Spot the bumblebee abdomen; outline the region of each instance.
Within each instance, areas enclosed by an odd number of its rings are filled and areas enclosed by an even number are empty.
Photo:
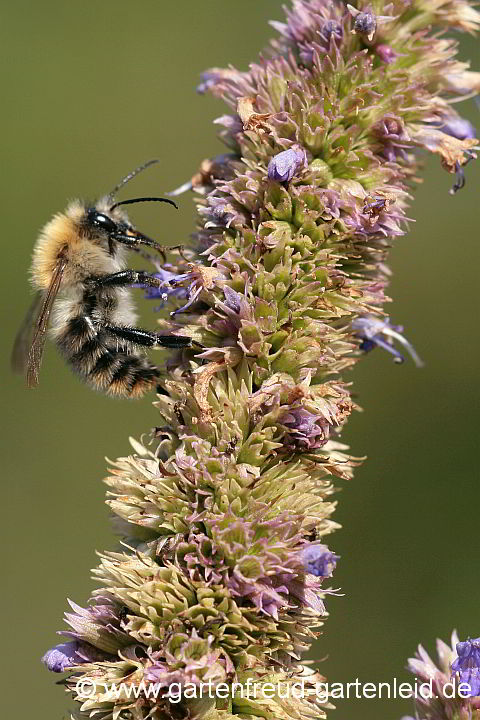
[[[69,319],[63,332],[57,336],[56,341],[67,361],[77,373],[93,388],[111,395],[137,397],[152,389],[158,383],[159,371],[145,356],[135,351],[134,346],[124,342],[118,343],[101,330],[93,327],[92,322],[88,316],[76,316]]]
[[[124,348],[119,350],[112,348],[107,348],[99,357],[94,367],[85,379],[94,387],[110,395],[139,397],[157,385],[159,378],[159,371],[145,357],[126,352]]]

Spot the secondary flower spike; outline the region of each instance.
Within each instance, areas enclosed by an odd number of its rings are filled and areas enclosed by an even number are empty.
[[[66,617],[68,639],[87,646],[65,662],[52,653],[51,669],[72,668],[64,683],[80,705],[75,720],[248,720],[292,720],[323,719],[331,707],[314,692],[324,678],[302,660],[335,605],[330,580],[338,558],[327,536],[335,529],[336,484],[350,479],[360,460],[349,455],[340,435],[354,408],[351,368],[377,346],[399,361],[407,354],[421,364],[413,347],[385,315],[389,247],[405,233],[411,191],[418,179],[421,150],[438,155],[438,170],[460,176],[479,144],[456,111],[456,102],[480,89],[480,76],[457,59],[455,42],[446,38],[446,30],[475,30],[480,15],[463,0],[424,0],[346,4],[337,0],[292,0],[268,52],[246,70],[212,68],[203,74],[199,90],[225,100],[227,108],[215,124],[227,152],[201,162],[199,171],[178,191],[192,188],[199,210],[194,242],[176,266],[158,266],[160,299],[174,300],[180,306],[158,320],[160,331],[191,337],[192,344],[171,354],[161,365],[154,429],[133,442],[133,453],[112,463],[107,499],[121,543],[119,551],[103,553],[95,573],[97,585],[86,609],[74,604]],[[456,651],[442,648],[442,668],[436,668],[422,649],[410,664],[422,677],[436,671],[439,683],[449,682]],[[418,705],[420,720],[467,720],[465,703],[444,706]],[[163,691],[133,697],[111,691],[124,680],[129,688],[154,681]],[[188,685],[210,681],[213,690],[236,683],[234,694],[195,697]],[[473,672],[474,651],[460,656],[457,673]],[[83,681],[95,687],[87,700],[78,695]],[[280,684],[284,690],[263,697],[261,689]],[[362,548],[350,548],[351,562],[358,562]],[[448,201],[449,179],[437,188]],[[304,690],[301,697],[291,689],[300,681]],[[173,701],[173,687],[180,687],[178,702]],[[399,368],[397,383],[407,382]],[[258,691],[246,692],[252,682]]]
[[[436,643],[437,659],[433,660],[420,644],[414,657],[409,659],[407,667],[416,676],[417,684],[426,683],[426,692],[415,694],[415,717],[420,720],[440,720],[454,718],[460,720],[477,720],[480,712],[480,689],[478,675],[478,639],[460,642],[457,633],[453,630],[450,646],[438,638]]]

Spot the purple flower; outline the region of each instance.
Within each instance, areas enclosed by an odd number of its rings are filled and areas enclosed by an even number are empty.
[[[118,649],[127,645],[131,642],[129,635],[122,627],[118,606],[111,604],[108,598],[97,597],[96,603],[84,608],[69,600],[73,612],[65,613],[65,619],[71,630],[58,632],[79,642],[81,647],[92,648],[93,644],[100,651],[109,655],[116,655]]]
[[[307,161],[305,149],[297,147],[293,148],[294,147],[276,154],[270,161],[268,167],[268,175],[269,179],[279,182],[287,182],[291,180],[298,171],[306,167]]]
[[[458,656],[451,664],[452,673],[459,673],[461,682],[466,683],[470,686],[471,692],[471,697],[480,696],[480,638],[472,639],[456,643],[456,649]]]
[[[198,299],[203,290],[212,290],[216,284],[220,279],[220,272],[214,268],[200,265],[191,265],[191,269],[189,272],[177,275],[174,280],[168,282],[175,289],[179,283],[186,281],[189,283],[187,288],[183,288],[184,292],[184,297],[188,298],[186,304],[170,313],[171,317],[184,312],[192,306]]]
[[[471,139],[476,138],[476,129],[468,120],[459,116],[452,116],[446,120],[443,124],[440,125],[440,129],[445,133],[460,140]]]
[[[206,218],[205,228],[229,227],[232,222],[237,218],[239,213],[230,199],[223,197],[219,197],[212,195],[208,200],[208,205],[202,208],[201,214]]]
[[[235,134],[243,132],[243,124],[241,120],[238,115],[232,115],[226,114],[216,118],[213,122],[213,124],[220,125],[227,129],[233,134]]]
[[[354,29],[357,33],[366,35],[370,40],[372,39],[377,27],[376,18],[374,14],[370,12],[359,12],[356,16],[354,22]]]
[[[196,88],[197,93],[204,94],[210,90],[213,87],[231,75],[233,72],[226,69],[216,68],[212,68],[200,74],[201,81]]]
[[[219,81],[220,77],[217,73],[210,71],[206,71],[201,74],[201,82],[197,85],[196,90],[198,94],[204,94],[213,86]]]
[[[374,47],[375,52],[381,60],[387,64],[390,64],[395,61],[399,54],[392,49],[389,45],[383,44],[379,44]]]
[[[476,138],[469,138],[461,139],[445,131],[443,126],[447,127],[452,116],[447,121],[442,124],[438,122],[433,125],[426,125],[419,130],[415,130],[412,134],[415,144],[441,156],[443,167],[449,171],[456,174],[456,181],[453,187],[450,191],[450,194],[454,194],[465,185],[465,179],[463,167],[469,162],[477,157],[475,150],[478,150]],[[459,130],[461,129],[456,127],[455,132]],[[463,131],[467,130],[464,125]]]
[[[207,158],[202,161],[198,170],[189,180],[178,187],[166,193],[170,197],[175,197],[185,192],[193,190],[200,194],[204,195],[211,192],[217,180],[229,180],[233,179],[234,175],[231,165],[231,161],[237,159],[237,155],[233,153],[224,153],[216,155],[212,158]]]
[[[177,285],[185,276],[170,271],[160,267],[157,272],[152,275],[161,281],[160,287],[153,287],[142,284],[135,285],[134,287],[145,288],[145,299],[161,299],[163,304],[157,307],[160,309],[169,297],[178,297],[183,299],[187,296],[187,292],[186,288]]]
[[[231,513],[225,517],[220,516],[211,526],[211,537],[191,532],[185,542],[180,542],[176,548],[175,559],[186,571],[191,579],[197,581],[201,578],[208,586],[226,585],[233,597],[247,599],[263,614],[278,618],[280,611],[291,605],[292,598],[303,606],[324,613],[322,597],[327,591],[320,590],[321,580],[311,576],[305,577],[303,555],[304,544],[301,532],[296,529],[297,516],[285,512],[272,519],[264,519],[263,510],[259,510],[255,518],[249,521],[237,518]]]
[[[226,87],[239,85],[243,91],[249,89],[249,87],[244,87],[245,82],[248,82],[248,74],[240,72],[234,68],[218,68],[214,67],[209,69],[201,74],[201,83],[196,87],[197,93],[202,94],[211,91],[215,94],[217,90],[221,95]],[[243,92],[240,94],[249,94]]]
[[[70,667],[73,665],[78,664],[78,660],[76,652],[79,643],[75,641],[72,641],[55,646],[46,652],[42,658],[42,662],[44,663],[48,670],[59,673],[64,672],[66,668]]]
[[[299,448],[310,450],[323,447],[329,439],[330,429],[330,424],[322,415],[312,413],[302,406],[288,411],[282,420],[282,424],[290,429],[284,441],[285,445],[288,449]]]
[[[162,299],[162,305],[158,306],[158,310],[163,307],[163,303],[171,297],[177,297],[181,299],[187,299],[187,302],[181,307],[170,313],[173,316],[179,313],[184,312],[195,303],[203,289],[212,289],[215,283],[215,278],[221,275],[217,270],[201,266],[192,266],[190,271],[183,273],[175,273],[157,266],[157,272],[152,275],[162,281],[158,287],[149,287],[142,284],[134,285],[134,287],[140,287],[145,288],[145,297],[148,299]],[[186,287],[182,284],[186,282],[189,283]]]
[[[225,285],[224,290],[225,300],[225,304],[229,309],[238,314],[240,313],[242,305],[243,296],[239,293],[235,291],[227,285]]]
[[[370,351],[376,347],[381,347],[394,356],[394,361],[398,363],[403,363],[405,358],[395,347],[391,341],[395,340],[405,347],[415,363],[419,367],[423,366],[423,363],[410,343],[402,335],[403,328],[400,326],[391,325],[388,318],[382,319],[370,316],[356,318],[352,323],[352,328],[355,332],[356,336],[361,339],[360,349],[366,352]]]
[[[213,634],[206,638],[200,637],[194,627],[190,636],[185,633],[174,633],[161,652],[153,652],[149,656],[153,664],[146,668],[144,677],[148,681],[167,687],[175,683],[183,685],[188,683],[197,684],[209,680],[216,682],[226,681],[228,675],[234,673],[234,666],[229,657],[219,648],[213,648],[214,640]]]
[[[61,673],[73,666],[95,661],[104,660],[108,657],[104,652],[100,651],[89,644],[76,641],[71,641],[57,645],[46,652],[42,658],[42,661],[49,671]]]
[[[281,35],[281,40],[274,40],[272,44],[277,52],[283,54],[294,48],[303,63],[309,65],[313,62],[314,52],[328,52],[332,37],[338,46],[343,36],[342,22],[343,18],[343,5],[334,3],[327,3],[322,0],[311,0],[307,2],[295,0],[292,10],[287,10],[287,23],[273,21],[269,22]]]
[[[380,15],[376,15],[369,10],[362,12],[356,8],[349,4],[347,4],[347,8],[354,19],[354,21],[352,33],[357,33],[366,36],[369,41],[372,41],[378,26],[395,20],[398,17]]]
[[[328,42],[332,37],[336,39],[341,39],[343,35],[343,31],[342,26],[340,23],[333,20],[328,20],[323,26],[320,33]]]
[[[303,551],[303,560],[306,571],[318,577],[329,577],[332,573],[336,566],[336,563],[339,557],[330,551],[327,546],[320,544],[308,544]]]
[[[256,322],[253,316],[252,307],[248,299],[247,289],[246,287],[244,293],[237,292],[227,285],[223,286],[224,300],[218,300],[216,307],[216,318],[212,319],[211,328],[220,336],[238,337],[239,331],[247,326],[252,327]]]
[[[392,114],[386,114],[381,120],[374,125],[373,130],[377,136],[387,140],[409,140],[409,136],[401,119]]]
[[[378,138],[384,143],[384,148],[383,153],[389,161],[396,161],[397,154],[405,156],[405,148],[407,148],[410,138],[401,119],[390,113],[387,114],[373,126],[373,131]]]

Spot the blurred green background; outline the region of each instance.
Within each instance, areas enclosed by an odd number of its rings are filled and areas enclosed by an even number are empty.
[[[10,344],[30,300],[26,272],[38,228],[72,196],[95,197],[109,189],[122,175],[149,157],[160,157],[161,163],[137,179],[129,192],[157,194],[177,186],[192,175],[202,159],[222,151],[211,121],[225,110],[221,102],[194,94],[200,70],[231,63],[244,69],[272,35],[266,20],[283,18],[279,2],[272,0],[177,2],[105,0],[101,3],[19,0],[4,8],[1,32],[3,169],[2,176],[3,265],[2,280],[3,493],[2,502],[3,623],[1,656],[8,685],[2,704],[3,717],[63,718],[73,705],[38,659],[57,639],[68,597],[84,603],[94,585],[88,571],[97,562],[93,551],[115,547],[104,499],[105,454],[111,458],[129,453],[128,435],[138,436],[157,422],[149,401],[114,401],[91,392],[72,375],[50,345],[47,349],[38,390],[31,392],[9,371]],[[353,417],[344,435],[354,454],[370,456],[351,484],[341,490],[336,518],[344,527],[329,542],[342,557],[334,581],[346,594],[327,603],[332,614],[312,657],[327,658],[321,668],[331,681],[388,681],[395,676],[406,681],[405,661],[420,641],[432,650],[436,635],[447,639],[453,626],[463,637],[480,635],[478,561],[479,556],[478,507],[480,496],[477,468],[479,397],[478,273],[479,269],[478,196],[479,164],[468,166],[468,186],[453,199],[448,193],[451,181],[436,160],[430,163],[411,212],[417,221],[392,252],[392,319],[403,324],[427,366],[418,371],[411,362],[399,367],[378,350],[358,365],[351,376],[364,412]],[[179,213],[162,206],[138,206],[131,215],[142,229],[172,245],[186,240],[194,225],[193,197],[184,195]],[[336,720],[393,720],[412,710],[410,701],[352,700],[337,703]],[[462,56],[473,58],[479,45],[461,38]],[[463,112],[480,126],[479,112],[471,100]],[[154,325],[150,306],[143,315]]]

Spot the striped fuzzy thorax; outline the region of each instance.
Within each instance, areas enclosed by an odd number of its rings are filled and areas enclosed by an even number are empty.
[[[204,163],[187,186],[199,194],[199,224],[191,261],[165,271],[165,285],[157,296],[176,303],[174,331],[188,335],[205,348],[185,351],[168,362],[156,404],[160,417],[155,432],[134,445],[135,455],[116,461],[109,483],[108,501],[127,549],[105,554],[95,574],[100,583],[87,610],[75,605],[67,616],[69,641],[47,652],[45,663],[54,671],[74,670],[65,684],[82,704],[76,717],[133,720],[193,717],[296,718],[324,716],[326,704],[315,696],[314,683],[322,678],[300,662],[322,622],[337,557],[325,544],[325,536],[335,529],[332,479],[350,477],[355,464],[337,438],[354,406],[344,374],[365,352],[381,347],[401,363],[403,349],[420,364],[413,348],[385,313],[386,253],[394,238],[404,233],[407,207],[421,149],[437,154],[451,177],[454,192],[464,184],[464,168],[475,155],[477,143],[472,126],[458,115],[451,102],[474,95],[480,88],[480,76],[456,59],[456,44],[443,30],[475,31],[480,15],[463,0],[400,0],[349,5],[333,0],[294,0],[283,23],[272,23],[279,35],[263,58],[246,71],[214,68],[204,73],[199,90],[224,98],[230,111],[215,121],[228,151]],[[112,682],[137,686],[148,682],[163,689],[158,697],[113,695]],[[227,682],[227,694],[196,697],[186,688],[210,682],[214,689]],[[303,698],[280,693],[278,683],[291,684],[304,680]],[[79,677],[93,682],[96,690],[87,700],[77,691]],[[267,699],[251,688],[273,682],[275,690]],[[172,687],[181,688],[178,702],[173,701]],[[173,320],[160,320],[162,327],[171,329]],[[234,682],[245,689],[230,691]]]

